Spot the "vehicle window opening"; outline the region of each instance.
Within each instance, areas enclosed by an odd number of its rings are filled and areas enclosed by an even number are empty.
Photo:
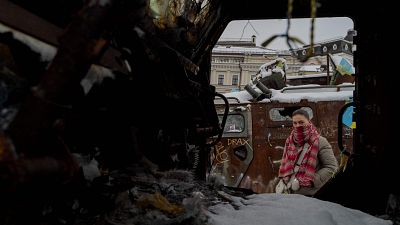
[[[271,120],[274,121],[292,121],[291,117],[293,112],[298,109],[302,109],[308,112],[311,120],[313,117],[313,110],[309,107],[293,106],[289,106],[291,107],[275,108],[270,109],[269,114]]]
[[[224,133],[240,133],[244,131],[245,122],[244,117],[243,115],[237,114],[230,114],[232,115],[228,115],[224,130]],[[222,116],[219,116],[219,120],[221,121],[222,120]]]

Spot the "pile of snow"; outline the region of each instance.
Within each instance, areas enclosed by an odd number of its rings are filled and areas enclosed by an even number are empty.
[[[246,91],[241,91],[237,92],[223,93],[225,94],[223,95],[229,99],[230,97],[238,99],[240,102],[241,103],[249,103],[252,98],[252,96]],[[260,91],[259,93],[261,93]]]
[[[279,93],[271,98],[272,101],[277,101],[283,103],[297,103],[304,99],[309,101],[310,102],[332,101],[347,101],[351,99],[353,95],[353,91],[342,91],[340,92],[317,92],[311,93],[307,92],[301,93]]]
[[[245,199],[237,197],[232,197],[233,200],[231,204],[220,204],[212,206],[208,209],[209,223],[213,225],[241,225],[245,224],[258,225],[279,225],[283,224],[288,225],[297,225],[301,224],[308,225],[389,225],[393,222],[375,217],[360,211],[348,208],[332,202],[322,201],[317,199],[294,194],[289,195],[281,194],[259,194],[249,196]]]
[[[45,43],[25,34],[11,28],[4,25],[0,24],[0,31],[1,33],[6,32],[12,32],[14,38],[24,43],[30,47],[32,51],[33,51],[40,54],[41,56],[41,60],[44,61],[51,61],[55,56],[57,52],[57,50],[55,47]]]
[[[73,155],[75,159],[78,163],[81,168],[82,166],[83,174],[86,180],[91,181],[92,181],[97,177],[101,176],[101,174],[98,165],[99,165],[96,159],[89,159],[91,158],[78,153],[74,153],[71,155]]]
[[[82,79],[80,83],[83,88],[85,94],[87,94],[93,86],[95,84],[99,84],[102,82],[104,78],[109,77],[115,79],[115,76],[111,70],[107,68],[100,66],[92,64],[88,72],[84,78]]]
[[[262,78],[273,75],[271,74],[274,73],[281,73],[283,77],[285,74],[285,73],[283,69],[287,70],[288,68],[288,66],[286,64],[286,60],[282,58],[278,58],[276,59],[271,61],[264,64],[260,66],[258,73]]]
[[[344,86],[340,87],[341,91],[337,91],[338,89],[336,86],[332,87],[326,87],[318,85],[302,85],[300,86],[296,86],[296,88],[287,88],[282,90],[278,90],[270,89],[272,92],[272,97],[269,99],[265,99],[259,102],[267,102],[276,101],[282,103],[297,103],[303,100],[307,100],[310,102],[333,101],[348,101],[352,99],[353,95],[354,86]],[[224,96],[228,98],[235,98],[239,99],[240,103],[249,103],[253,98],[248,92],[244,90],[244,91],[225,93]],[[259,93],[262,93],[259,89],[254,86],[253,88]]]

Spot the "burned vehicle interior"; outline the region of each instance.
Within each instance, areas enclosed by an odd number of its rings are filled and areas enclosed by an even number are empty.
[[[317,3],[317,17],[345,16],[352,19],[356,30],[354,60],[356,68],[354,98],[356,128],[353,133],[352,148],[347,168],[330,182],[318,198],[377,215],[387,214],[388,198],[399,195],[400,185],[392,179],[397,177],[396,149],[390,146],[395,138],[392,131],[394,114],[391,103],[395,102],[392,83],[386,74],[389,67],[384,66],[387,50],[378,44],[387,42],[385,30],[370,28],[384,22],[385,12],[390,6],[384,4],[363,6],[369,10],[360,10],[359,3],[346,1],[263,1],[259,0],[239,1],[215,0],[132,0],[58,0],[52,1],[0,0],[0,24],[44,43],[35,51],[7,30],[0,30],[0,164],[1,224],[117,224],[112,222],[100,223],[96,215],[112,211],[117,207],[115,202],[119,193],[135,187],[139,192],[127,192],[126,199],[140,199],[140,191],[149,186],[140,174],[148,174],[155,177],[176,176],[175,182],[183,182],[192,176],[198,185],[211,193],[215,186],[205,184],[207,174],[210,168],[209,155],[212,149],[221,139],[227,119],[228,100],[210,85],[211,50],[230,21],[241,19],[272,19],[287,18],[288,7],[292,9],[291,18],[308,18],[313,12],[311,5]],[[214,101],[219,96],[227,105],[219,119]],[[171,214],[178,215],[181,209],[163,201]],[[181,217],[175,224],[196,224],[188,217]],[[184,170],[188,173],[162,175],[162,171]],[[157,186],[163,194],[168,193],[168,187]],[[90,169],[94,164],[98,168],[93,176]],[[241,131],[248,132],[246,127],[237,127]],[[45,210],[50,204],[52,208],[51,213]],[[80,200],[80,206],[75,206],[76,199]],[[141,205],[151,204],[142,200]],[[177,202],[183,196],[175,196]]]

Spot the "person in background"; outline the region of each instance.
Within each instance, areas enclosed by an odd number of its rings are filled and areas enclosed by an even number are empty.
[[[332,148],[327,139],[321,136],[314,125],[311,123],[309,115],[306,110],[298,109],[292,113],[293,129],[290,135],[286,140],[284,151],[279,171],[279,177],[285,186],[285,193],[289,193],[300,194],[308,196],[313,196],[326,182],[330,180],[338,168],[338,164],[333,152]],[[305,151],[303,156],[301,156],[302,151]],[[282,191],[275,191],[278,193]],[[296,164],[298,165],[296,169]]]

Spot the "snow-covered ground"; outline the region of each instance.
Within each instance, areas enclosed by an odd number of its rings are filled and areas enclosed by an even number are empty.
[[[357,210],[351,209],[335,203],[320,200],[295,194],[290,195],[280,194],[258,194],[245,197],[247,199],[231,196],[233,201],[229,203],[210,206],[208,215],[210,218],[209,222],[213,225],[290,225],[389,225],[393,222],[378,218]]]

